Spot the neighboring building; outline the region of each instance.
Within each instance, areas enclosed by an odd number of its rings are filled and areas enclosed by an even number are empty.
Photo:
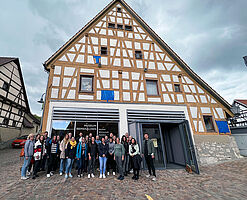
[[[37,126],[39,126],[40,121],[33,118],[35,117],[31,114],[27,97],[23,79],[20,64],[18,58],[0,57],[0,143],[5,142],[18,136],[31,133],[31,132],[35,133]],[[28,124],[28,127],[25,126]]]
[[[49,76],[44,109],[42,131],[48,130],[50,135],[72,132],[76,137],[81,131],[85,134],[91,132],[95,135],[103,136],[112,132],[120,137],[127,132],[136,137],[141,145],[143,133],[148,132],[155,143],[156,155],[155,166],[163,168],[168,168],[177,165],[197,167],[194,148],[194,141],[198,148],[199,160],[200,164],[211,163],[209,158],[217,153],[217,148],[210,153],[206,152],[207,147],[214,147],[215,141],[223,140],[227,143],[230,133],[226,118],[233,116],[231,105],[198,76],[123,0],[114,0],[44,63],[45,70],[49,72]],[[231,154],[224,152],[226,157],[216,158],[218,162]]]

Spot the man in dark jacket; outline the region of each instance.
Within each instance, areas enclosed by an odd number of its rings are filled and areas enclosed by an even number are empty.
[[[92,177],[93,178],[94,178],[95,168],[95,161],[97,157],[98,151],[98,146],[95,141],[95,139],[96,138],[92,137],[88,147],[88,158],[89,162],[88,167],[88,178]]]
[[[144,136],[143,147],[143,151],[146,163],[148,167],[149,173],[150,174],[146,176],[148,177],[152,176],[151,169],[153,173],[153,177],[154,176],[152,180],[154,181],[156,180],[156,176],[155,169],[153,161],[154,157],[154,146],[153,141],[149,139],[149,137],[148,133],[145,133]]]

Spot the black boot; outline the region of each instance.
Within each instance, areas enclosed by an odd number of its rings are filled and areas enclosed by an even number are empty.
[[[136,175],[135,181],[136,180],[140,179],[139,178],[139,170],[137,170]]]

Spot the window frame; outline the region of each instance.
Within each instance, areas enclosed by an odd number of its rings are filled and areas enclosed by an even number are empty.
[[[181,85],[176,83],[174,85],[174,92],[179,93],[181,93],[182,92],[181,87]],[[176,91],[176,86],[180,87],[179,88],[179,91]]]
[[[79,89],[79,93],[94,93],[94,75],[80,74],[80,80],[79,84],[80,82]],[[81,85],[82,81],[82,77],[91,78],[92,78],[92,91],[82,90]]]
[[[10,88],[10,84],[7,82],[5,80],[2,86],[2,89],[7,92],[8,92]],[[7,88],[5,88],[6,85]]]
[[[142,60],[143,58],[143,52],[140,50],[135,50],[135,59]],[[141,54],[141,58],[137,58],[136,54],[137,56],[137,52],[140,52]]]
[[[156,96],[154,97],[160,96],[159,86],[158,81],[157,79],[146,79],[145,83],[146,81],[146,90],[147,96]],[[148,82],[155,82],[156,84],[156,86],[157,94],[148,94],[148,88],[147,90],[148,86]]]
[[[117,24],[117,28],[118,30],[124,30],[123,24]],[[121,26],[119,27],[119,26]],[[121,27],[121,28],[120,28]]]
[[[118,7],[117,6],[117,11],[118,13],[122,13],[122,8]]]
[[[216,127],[214,123],[214,120],[212,115],[203,115],[203,121],[207,132],[210,133],[215,133],[216,131]],[[208,130],[206,124],[205,120],[206,116],[208,118],[210,118],[212,125],[213,129],[212,130]]]
[[[108,22],[108,28],[116,29],[114,28],[116,28],[116,24],[114,23]],[[114,27],[111,27],[111,25],[114,25]]]
[[[128,31],[133,31],[133,26],[129,25],[125,25],[125,30]],[[127,27],[129,28],[126,28]]]
[[[101,47],[100,51],[101,55],[107,56],[108,54],[108,50],[107,46],[101,46]],[[106,54],[102,54],[102,48],[106,48]]]
[[[9,124],[9,118],[6,118],[6,116],[3,120],[2,124],[6,126],[10,125]]]

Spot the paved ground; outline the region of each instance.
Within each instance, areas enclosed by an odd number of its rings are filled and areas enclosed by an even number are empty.
[[[80,178],[75,177],[66,181],[57,174],[48,179],[42,171],[40,177],[35,180],[30,179],[25,181],[20,180],[20,169],[22,162],[19,158],[20,149],[9,149],[5,150],[0,150],[0,199],[91,199],[147,199],[145,194],[150,195],[154,200],[159,199],[239,199],[247,199],[247,158],[236,161],[220,164],[215,166],[201,167],[201,175],[189,174],[183,170],[168,170],[158,171],[158,180],[154,182],[144,176],[147,172],[143,172],[138,182],[132,180],[130,176],[123,181],[119,181],[114,177],[111,176],[106,179],[101,179],[97,178],[88,180],[87,178]]]

